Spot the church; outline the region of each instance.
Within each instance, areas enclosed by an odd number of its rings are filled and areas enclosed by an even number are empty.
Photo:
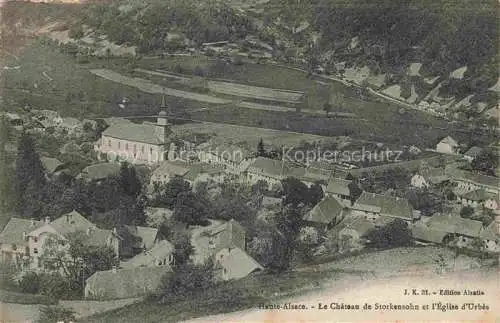
[[[166,153],[168,149],[172,132],[167,116],[167,108],[164,95],[162,98],[161,107],[156,123],[150,122],[145,122],[141,124],[134,123],[127,120],[120,121],[112,124],[102,133],[101,138],[94,146],[95,151],[99,154],[99,158],[112,162],[117,161],[127,161],[134,164],[155,164],[166,159]]]

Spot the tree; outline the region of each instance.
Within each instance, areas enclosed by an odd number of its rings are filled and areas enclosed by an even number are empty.
[[[485,150],[475,158],[471,161],[471,166],[473,170],[484,173],[491,176],[495,176],[495,174],[499,164],[498,158],[493,151],[488,149],[489,150]]]
[[[307,186],[302,182],[298,179],[294,177],[288,177],[282,181],[283,192],[285,196],[285,204],[290,204],[296,207],[297,206],[302,203],[308,203],[308,196],[309,190]]]
[[[186,231],[178,231],[174,236],[173,240],[174,246],[174,251],[173,255],[174,259],[174,268],[181,268],[187,264],[190,263],[191,257],[195,252],[194,248],[191,243],[191,238],[190,234]]]
[[[119,180],[121,187],[122,191],[127,195],[131,196],[136,197],[140,194],[142,185],[137,175],[135,168],[127,163],[128,162],[123,162],[120,167]]]
[[[182,222],[189,225],[202,225],[206,223],[207,219],[207,206],[206,202],[201,198],[192,192],[183,192],[178,195],[174,208],[173,218],[177,221]]]
[[[317,204],[323,199],[324,195],[323,189],[321,185],[319,183],[316,183],[312,184],[308,191],[307,200],[307,204],[312,206]]]
[[[181,177],[179,176],[175,176],[165,185],[163,194],[160,195],[155,198],[154,204],[172,209],[175,206],[178,196],[183,193],[190,192],[191,188],[190,184]]]
[[[460,216],[463,218],[471,218],[473,216],[474,212],[474,208],[473,208],[470,206],[465,206],[461,209],[460,214]]]
[[[350,196],[351,205],[353,205],[356,200],[360,197],[363,191],[359,186],[355,180],[352,180],[348,185],[349,192]]]
[[[33,140],[28,134],[23,134],[20,139],[18,145],[18,154],[16,160],[16,173],[17,195],[21,208],[24,201],[25,201],[24,194],[29,184],[32,183],[33,189],[36,192],[40,192],[45,182],[44,170],[39,156],[35,149],[35,145]]]
[[[199,265],[197,264],[187,263],[181,266],[176,267],[172,275],[166,275],[162,284],[162,290],[164,291],[164,295],[163,299],[168,300],[178,297],[186,297],[200,291],[206,290],[214,284],[214,276],[213,265],[210,261],[205,264]]]
[[[383,227],[375,229],[370,232],[366,236],[372,246],[379,248],[386,248],[395,247],[410,246],[413,240],[411,233],[405,221],[397,219]]]
[[[261,138],[258,143],[257,148],[257,156],[260,157],[266,157],[267,155],[267,153],[265,149],[263,139]]]

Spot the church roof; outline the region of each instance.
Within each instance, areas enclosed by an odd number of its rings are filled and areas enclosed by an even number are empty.
[[[155,129],[157,127],[155,124],[149,123],[138,124],[130,122],[131,123],[116,123],[111,125],[103,132],[103,136],[107,136],[111,137],[130,141],[139,142],[157,145],[161,145],[165,143],[163,138],[159,137]]]

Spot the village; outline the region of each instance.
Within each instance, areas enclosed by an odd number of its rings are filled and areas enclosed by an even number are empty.
[[[382,160],[365,167],[358,163],[384,149],[383,144],[375,145],[357,161],[344,141],[341,159],[330,160],[324,155],[301,160],[296,156],[307,156],[306,145],[294,148],[294,159],[260,140],[253,148],[247,143],[193,133],[179,135],[169,120],[170,111],[163,96],[155,122],[136,123],[126,119],[82,120],[61,117],[54,111],[31,111],[25,117],[9,113],[3,115],[4,124],[24,142],[29,137],[65,138],[66,143],[52,156],[32,151],[34,160],[39,160],[45,182],[65,186],[61,207],[25,209],[25,214],[11,216],[0,235],[2,263],[14,266],[18,283],[38,273],[54,272],[83,279],[78,287],[84,299],[105,300],[145,296],[158,291],[179,267],[190,263],[200,266],[208,266],[216,281],[236,280],[268,271],[282,271],[330,255],[348,255],[404,246],[438,246],[476,257],[496,259],[500,250],[500,224],[497,158],[498,147],[465,146],[449,136],[429,147],[403,147],[393,156],[407,155],[406,159]],[[107,251],[108,262],[90,265],[84,260],[74,256],[79,243],[97,253]],[[88,161],[77,173],[68,166],[68,154],[78,156],[83,150]],[[118,200],[114,211],[98,203],[113,204],[113,194],[129,194],[123,209]],[[85,197],[73,189],[74,185],[97,191],[99,196]],[[20,156],[27,153],[8,144],[3,149],[14,151]],[[96,200],[91,208],[85,206],[84,198]],[[68,272],[76,264],[85,274]],[[18,159],[16,165],[18,174],[23,163]],[[121,184],[126,193],[115,193]],[[36,167],[32,167],[30,176],[35,177]],[[331,142],[316,143],[331,147]],[[26,192],[33,188],[28,184]]]

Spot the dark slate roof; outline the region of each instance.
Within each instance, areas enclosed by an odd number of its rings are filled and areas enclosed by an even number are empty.
[[[344,206],[336,199],[332,197],[327,196],[315,206],[313,208],[311,211],[304,215],[303,220],[306,221],[319,223],[326,224],[330,223],[339,217],[342,214]]]
[[[145,143],[156,145],[161,145],[165,143],[163,138],[158,137],[155,130],[156,126],[155,124],[149,123],[138,124],[130,122],[118,122],[110,125],[102,134],[103,136],[107,136],[119,139]]]
[[[23,239],[23,232],[27,235],[32,231],[39,228],[44,225],[44,221],[37,221],[28,219],[24,219],[12,217],[6,225],[3,230],[0,234],[0,243],[12,244],[19,245],[28,245],[28,241]]]
[[[407,199],[384,195],[377,194],[368,192],[363,192],[356,202],[353,208],[365,210],[375,212],[379,211],[382,215],[406,219],[413,219],[413,211]]]
[[[282,161],[263,157],[257,157],[251,164],[248,169],[248,172],[259,174],[263,174],[270,177],[277,178],[285,177],[288,170],[286,166],[287,165],[283,165]]]

